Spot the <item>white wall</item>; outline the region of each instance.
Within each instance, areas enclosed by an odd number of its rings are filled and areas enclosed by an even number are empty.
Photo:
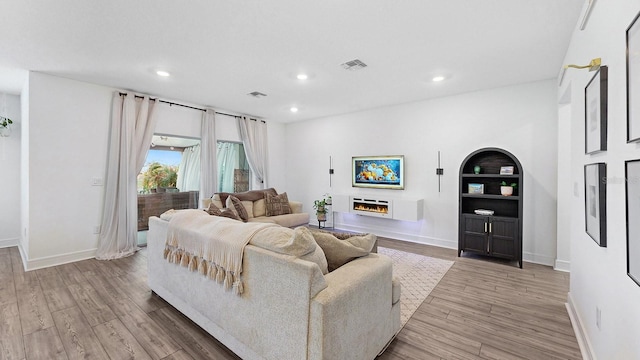
[[[310,210],[314,199],[319,199],[323,193],[342,194],[378,194],[386,196],[413,199],[424,198],[424,220],[417,222],[407,222],[339,214],[335,220],[338,228],[372,232],[381,235],[418,242],[456,248],[458,235],[458,184],[459,168],[464,158],[473,151],[485,147],[499,147],[511,152],[519,159],[525,171],[524,184],[524,232],[523,247],[526,260],[552,265],[556,256],[556,235],[557,109],[555,80],[539,82],[461,95],[290,124],[286,128],[287,154],[287,190],[294,198],[303,200]],[[351,188],[351,157],[358,155],[405,155],[405,191]],[[441,192],[438,192],[438,178],[435,174],[439,150],[444,174],[441,180]],[[329,188],[329,155],[333,158],[335,173],[332,179],[333,186]]]
[[[571,270],[570,305],[577,316],[579,334],[583,334],[588,351],[596,359],[640,359],[640,302],[640,287],[627,276],[626,261],[626,241],[624,160],[640,159],[640,144],[626,144],[626,60],[625,31],[640,9],[640,3],[635,0],[598,1],[594,6],[586,30],[574,32],[564,64],[587,64],[592,58],[601,57],[603,65],[609,66],[608,107],[608,151],[593,155],[584,155],[584,88],[593,75],[585,70],[569,69],[558,94],[564,94],[567,88],[571,93],[571,180],[579,191],[570,199],[573,219],[571,226]],[[607,248],[600,247],[585,233],[583,165],[595,162],[607,162]],[[601,328],[596,327],[596,307],[601,309]]]
[[[6,111],[0,113],[1,116],[10,118],[13,122],[11,126],[12,132],[9,137],[0,137],[0,174],[2,174],[0,194],[0,247],[13,246],[18,245],[20,234],[20,168],[21,120],[20,97],[15,95],[0,93],[0,111],[5,107]]]

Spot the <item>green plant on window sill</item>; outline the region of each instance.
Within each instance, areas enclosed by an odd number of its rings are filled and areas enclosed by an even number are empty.
[[[14,123],[13,122],[11,119],[5,117],[1,117],[0,115],[0,127],[2,127],[6,128],[10,125]]]

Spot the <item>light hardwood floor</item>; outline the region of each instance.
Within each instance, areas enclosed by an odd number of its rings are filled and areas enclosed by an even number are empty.
[[[233,359],[239,358],[150,291],[147,285],[146,251],[142,250],[132,257],[110,261],[88,260],[25,273],[16,247],[0,249],[0,359]],[[456,251],[381,238],[378,245],[386,247],[457,261],[379,359],[581,359],[580,352],[564,304],[568,288],[568,274],[553,271],[548,267],[525,263],[524,269],[502,262],[481,258],[456,257]]]

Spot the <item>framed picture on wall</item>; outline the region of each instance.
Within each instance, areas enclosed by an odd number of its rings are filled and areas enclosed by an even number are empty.
[[[634,19],[626,31],[626,54],[627,112],[627,142],[634,142],[640,140],[640,21],[638,21],[640,13]]]
[[[585,153],[590,154],[601,151],[607,150],[607,102],[608,66],[602,66],[588,83],[585,89]]]
[[[626,216],[627,238],[627,271],[629,276],[640,286],[640,222],[637,220],[640,219],[640,160],[625,161],[626,197]]]
[[[588,164],[584,166],[585,202],[585,213],[586,233],[601,247],[606,247],[607,234],[606,227],[606,163],[595,163],[593,164]]]

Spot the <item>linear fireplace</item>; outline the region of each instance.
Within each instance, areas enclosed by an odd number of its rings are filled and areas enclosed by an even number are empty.
[[[392,201],[388,199],[375,198],[367,197],[355,197],[351,196],[350,199],[350,212],[355,214],[378,217],[387,218],[393,218],[393,212]]]

